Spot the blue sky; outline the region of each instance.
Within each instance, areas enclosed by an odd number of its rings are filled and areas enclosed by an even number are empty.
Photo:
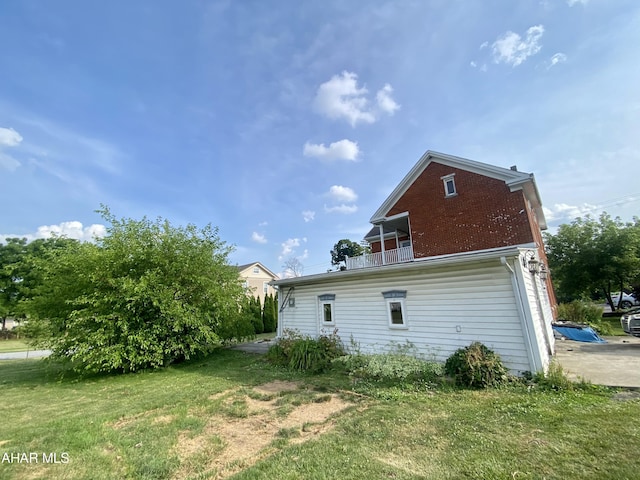
[[[96,209],[107,204],[117,217],[163,217],[175,224],[218,225],[222,239],[237,247],[230,260],[239,264],[259,261],[277,273],[288,258],[299,258],[307,275],[331,268],[329,250],[341,237],[359,241],[369,228],[368,219],[427,149],[535,173],[550,228],[587,213],[597,215],[603,210],[627,220],[640,213],[640,187],[637,180],[640,163],[640,4],[635,0],[494,0],[481,2],[446,0],[344,2],[157,0],[86,2],[79,0],[3,0],[0,4],[0,239],[9,236],[42,237],[54,232],[85,239],[103,230]]]

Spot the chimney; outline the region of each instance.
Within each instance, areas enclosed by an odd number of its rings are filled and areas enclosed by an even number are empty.
[[[518,171],[517,169],[517,165],[514,165],[510,167],[510,170],[514,171]]]

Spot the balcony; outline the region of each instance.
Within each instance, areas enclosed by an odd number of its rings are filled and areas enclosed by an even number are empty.
[[[348,270],[372,267],[393,264],[409,262],[414,260],[413,250],[412,246],[408,246],[395,249],[387,250],[383,252],[372,253],[346,259],[346,269]]]

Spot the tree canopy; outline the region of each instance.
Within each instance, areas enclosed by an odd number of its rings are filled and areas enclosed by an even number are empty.
[[[0,316],[2,329],[4,330],[7,318],[21,319],[25,316],[24,307],[25,303],[32,295],[35,288],[42,280],[39,269],[33,268],[35,261],[44,257],[49,252],[76,241],[64,238],[55,237],[46,239],[38,239],[28,243],[26,238],[7,238],[4,243],[0,243]]]
[[[552,271],[558,297],[564,300],[568,300],[591,294],[598,291],[604,295],[614,311],[618,306],[613,304],[610,292],[627,290],[640,279],[640,221],[636,219],[629,223],[623,223],[619,218],[613,219],[605,212],[597,220],[589,216],[576,219],[570,224],[562,224],[555,235],[545,234],[545,240],[549,265]]]
[[[337,266],[343,263],[346,265],[346,257],[355,257],[367,253],[368,249],[356,242],[346,239],[340,239],[334,246],[330,252],[332,265]]]
[[[194,226],[174,227],[167,221],[116,219],[105,206],[100,212],[109,225],[106,236],[93,243],[68,243],[42,256],[36,264],[43,277],[28,305],[30,317],[28,327],[38,344],[53,350],[53,357],[71,360],[75,369],[92,372],[111,371],[131,371],[162,366],[209,351],[217,346],[226,338],[251,334],[251,325],[241,311],[244,294],[236,269],[228,264],[228,255],[233,249],[219,238],[217,229],[209,225],[201,229]]]

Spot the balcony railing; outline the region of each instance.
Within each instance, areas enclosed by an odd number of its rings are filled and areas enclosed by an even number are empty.
[[[414,261],[413,246],[409,246],[384,251],[384,262],[383,259],[383,253],[380,252],[362,255],[357,257],[347,258],[346,263],[347,270],[380,266],[387,264],[394,264]]]

